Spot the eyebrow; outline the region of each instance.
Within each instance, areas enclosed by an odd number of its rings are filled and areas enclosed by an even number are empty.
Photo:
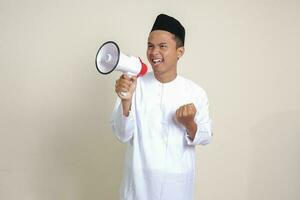
[[[160,45],[167,44],[167,42],[162,42],[157,45]],[[153,43],[149,42],[148,41],[148,45],[155,45]]]

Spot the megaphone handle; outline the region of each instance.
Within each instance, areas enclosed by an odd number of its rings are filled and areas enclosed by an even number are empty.
[[[135,75],[133,73],[127,72],[128,73],[123,73],[126,74],[128,77],[129,75],[129,79],[130,78]],[[120,92],[120,95],[124,97],[128,96],[127,95],[127,92]]]

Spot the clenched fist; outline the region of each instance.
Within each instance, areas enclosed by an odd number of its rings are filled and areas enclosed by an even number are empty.
[[[136,87],[136,83],[137,77],[135,76],[129,77],[128,75],[124,74],[120,76],[120,77],[116,82],[115,87],[115,91],[119,97],[123,100],[131,100],[131,99]]]
[[[176,110],[176,120],[183,125],[186,129],[190,137],[193,139],[197,130],[197,125],[194,120],[197,111],[193,103],[189,104],[187,104],[180,107]]]

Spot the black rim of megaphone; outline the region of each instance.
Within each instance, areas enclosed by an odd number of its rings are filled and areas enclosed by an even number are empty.
[[[101,73],[102,74],[108,74],[115,70],[115,69],[117,66],[119,62],[120,54],[120,50],[118,45],[113,41],[108,41],[104,43],[103,43],[98,50],[97,55],[96,53],[95,63],[97,71]],[[109,44],[107,43],[111,43],[114,44],[117,48],[118,52],[118,56],[117,61],[114,67],[108,72],[101,72],[98,67],[97,60],[98,55],[101,49],[104,45]]]

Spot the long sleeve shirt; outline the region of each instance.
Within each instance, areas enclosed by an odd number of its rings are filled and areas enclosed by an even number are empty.
[[[125,156],[124,175],[120,190],[120,200],[192,200],[194,191],[195,165],[195,145],[201,144],[204,145],[210,143],[212,135],[211,130],[211,122],[208,107],[209,105],[206,93],[202,88],[193,82],[178,75],[173,81],[166,83],[162,83],[155,79],[154,74],[151,72],[146,75],[137,79],[137,85],[132,99],[131,110],[128,117],[124,116],[120,99],[118,98],[115,105],[111,120],[113,131],[117,138],[122,142],[127,143],[127,151]],[[194,140],[190,139],[183,125],[179,124],[176,120],[175,115],[176,110],[181,106],[189,103],[193,103],[197,110],[195,121],[197,125],[197,130]]]

